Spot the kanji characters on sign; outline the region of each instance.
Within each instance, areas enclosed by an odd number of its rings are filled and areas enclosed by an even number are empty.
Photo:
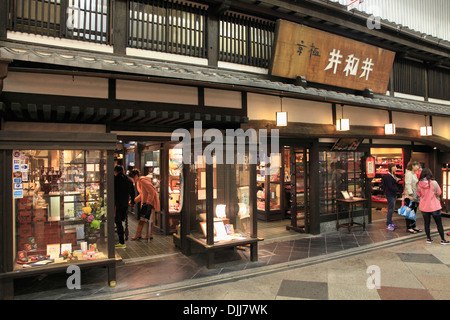
[[[346,64],[343,71],[347,77],[350,75],[357,76],[360,59],[353,54],[348,55],[346,61],[345,59]],[[342,60],[343,56],[340,50],[333,49],[333,51],[329,53],[330,58],[328,59],[329,63],[325,68],[324,71],[328,70],[333,69],[333,73],[336,74],[338,66],[342,64]],[[365,81],[369,79],[370,72],[373,71],[374,64],[372,58],[367,58],[363,61],[361,69],[362,71],[359,77],[360,79],[365,77]]]
[[[312,56],[316,56],[320,57],[320,55],[319,48],[314,45],[314,43],[312,43],[308,52],[310,53],[310,57]],[[297,45],[298,49],[297,52],[300,57],[303,52],[303,49],[307,47],[304,43],[303,39],[300,44],[298,42]]]

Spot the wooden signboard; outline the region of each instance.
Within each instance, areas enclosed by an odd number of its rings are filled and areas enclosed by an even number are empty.
[[[288,78],[305,77],[307,81],[325,84],[357,90],[371,89],[375,93],[385,94],[386,93],[395,53],[390,51],[305,26],[282,20],[277,20],[273,53],[269,73],[273,75]]]

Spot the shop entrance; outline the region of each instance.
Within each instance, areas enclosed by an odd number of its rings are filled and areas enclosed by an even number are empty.
[[[284,153],[289,153],[289,168],[288,168],[290,176],[290,184],[286,185],[286,199],[288,200],[287,205],[286,216],[290,218],[290,225],[286,226],[286,230],[293,230],[299,232],[304,232],[308,233],[309,209],[309,156],[307,148],[285,147]],[[287,177],[286,172],[285,168],[285,177]]]
[[[258,220],[258,235],[268,241],[279,238],[293,236],[297,236],[301,233],[309,233],[309,147],[293,144],[285,144],[280,147],[280,152],[279,156],[271,156],[266,159],[261,158],[257,168],[257,198]],[[267,165],[266,161],[272,165],[279,165],[279,169],[263,171]]]
[[[176,144],[163,137],[134,137],[133,141],[128,141],[129,137],[122,136],[115,157],[115,165],[123,166],[126,175],[133,169],[138,169],[141,176],[149,177],[159,196],[161,210],[156,212],[152,218],[147,230],[142,230],[141,239],[131,240],[136,235],[139,217],[139,203],[133,208],[129,207],[127,218],[123,223],[125,231],[126,249],[117,249],[123,260],[128,263],[179,254],[180,250],[174,245],[172,234],[179,230],[180,219],[183,209],[183,197],[182,150],[175,148]],[[136,196],[138,194],[135,186]]]

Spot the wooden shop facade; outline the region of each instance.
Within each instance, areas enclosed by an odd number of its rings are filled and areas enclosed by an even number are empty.
[[[210,267],[222,249],[249,245],[251,261],[258,260],[258,222],[287,221],[283,227],[292,232],[318,234],[347,226],[352,218],[363,227],[372,221],[372,208],[386,206],[378,182],[388,162],[396,162],[400,179],[411,158],[432,169],[444,191],[443,208],[448,211],[450,132],[450,66],[448,41],[434,42],[414,34],[395,34],[387,22],[381,30],[368,31],[362,13],[350,21],[344,6],[330,6],[326,15],[311,2],[279,1],[277,8],[267,9],[268,0],[250,4],[244,1],[178,1],[104,0],[91,7],[79,6],[72,1],[7,0],[0,4],[0,178],[4,187],[0,189],[0,281],[2,298],[13,298],[13,279],[42,273],[65,272],[70,264],[81,267],[106,266],[111,287],[115,285],[116,264],[121,258],[115,252],[113,167],[120,164],[127,170],[138,168],[145,176],[150,174],[160,194],[161,211],[156,213],[156,227],[162,234],[173,237],[174,245],[187,255],[198,249],[206,253],[206,264]],[[234,135],[232,152],[211,148],[220,136],[224,145],[231,131]],[[239,149],[238,137],[243,139],[245,148]]]

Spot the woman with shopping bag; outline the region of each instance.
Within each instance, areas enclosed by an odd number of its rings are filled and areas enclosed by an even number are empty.
[[[416,193],[420,197],[419,210],[421,210],[424,220],[425,227],[425,231],[427,236],[427,243],[432,243],[433,241],[430,235],[430,225],[431,217],[432,215],[437,227],[438,231],[441,238],[441,244],[446,245],[450,243],[449,241],[445,240],[444,233],[441,216],[441,211],[442,207],[439,199],[438,198],[442,192],[437,182],[434,181],[432,171],[426,167],[422,172],[420,176]]]
[[[407,206],[416,213],[417,209],[418,200],[416,194],[417,185],[418,181],[418,178],[415,172],[419,170],[420,164],[418,161],[410,161],[407,165],[406,172],[405,170],[404,189],[403,195],[404,197],[404,201],[409,200]],[[423,231],[416,228],[416,219],[413,220],[405,217],[406,227],[406,232],[413,234],[417,233]]]

